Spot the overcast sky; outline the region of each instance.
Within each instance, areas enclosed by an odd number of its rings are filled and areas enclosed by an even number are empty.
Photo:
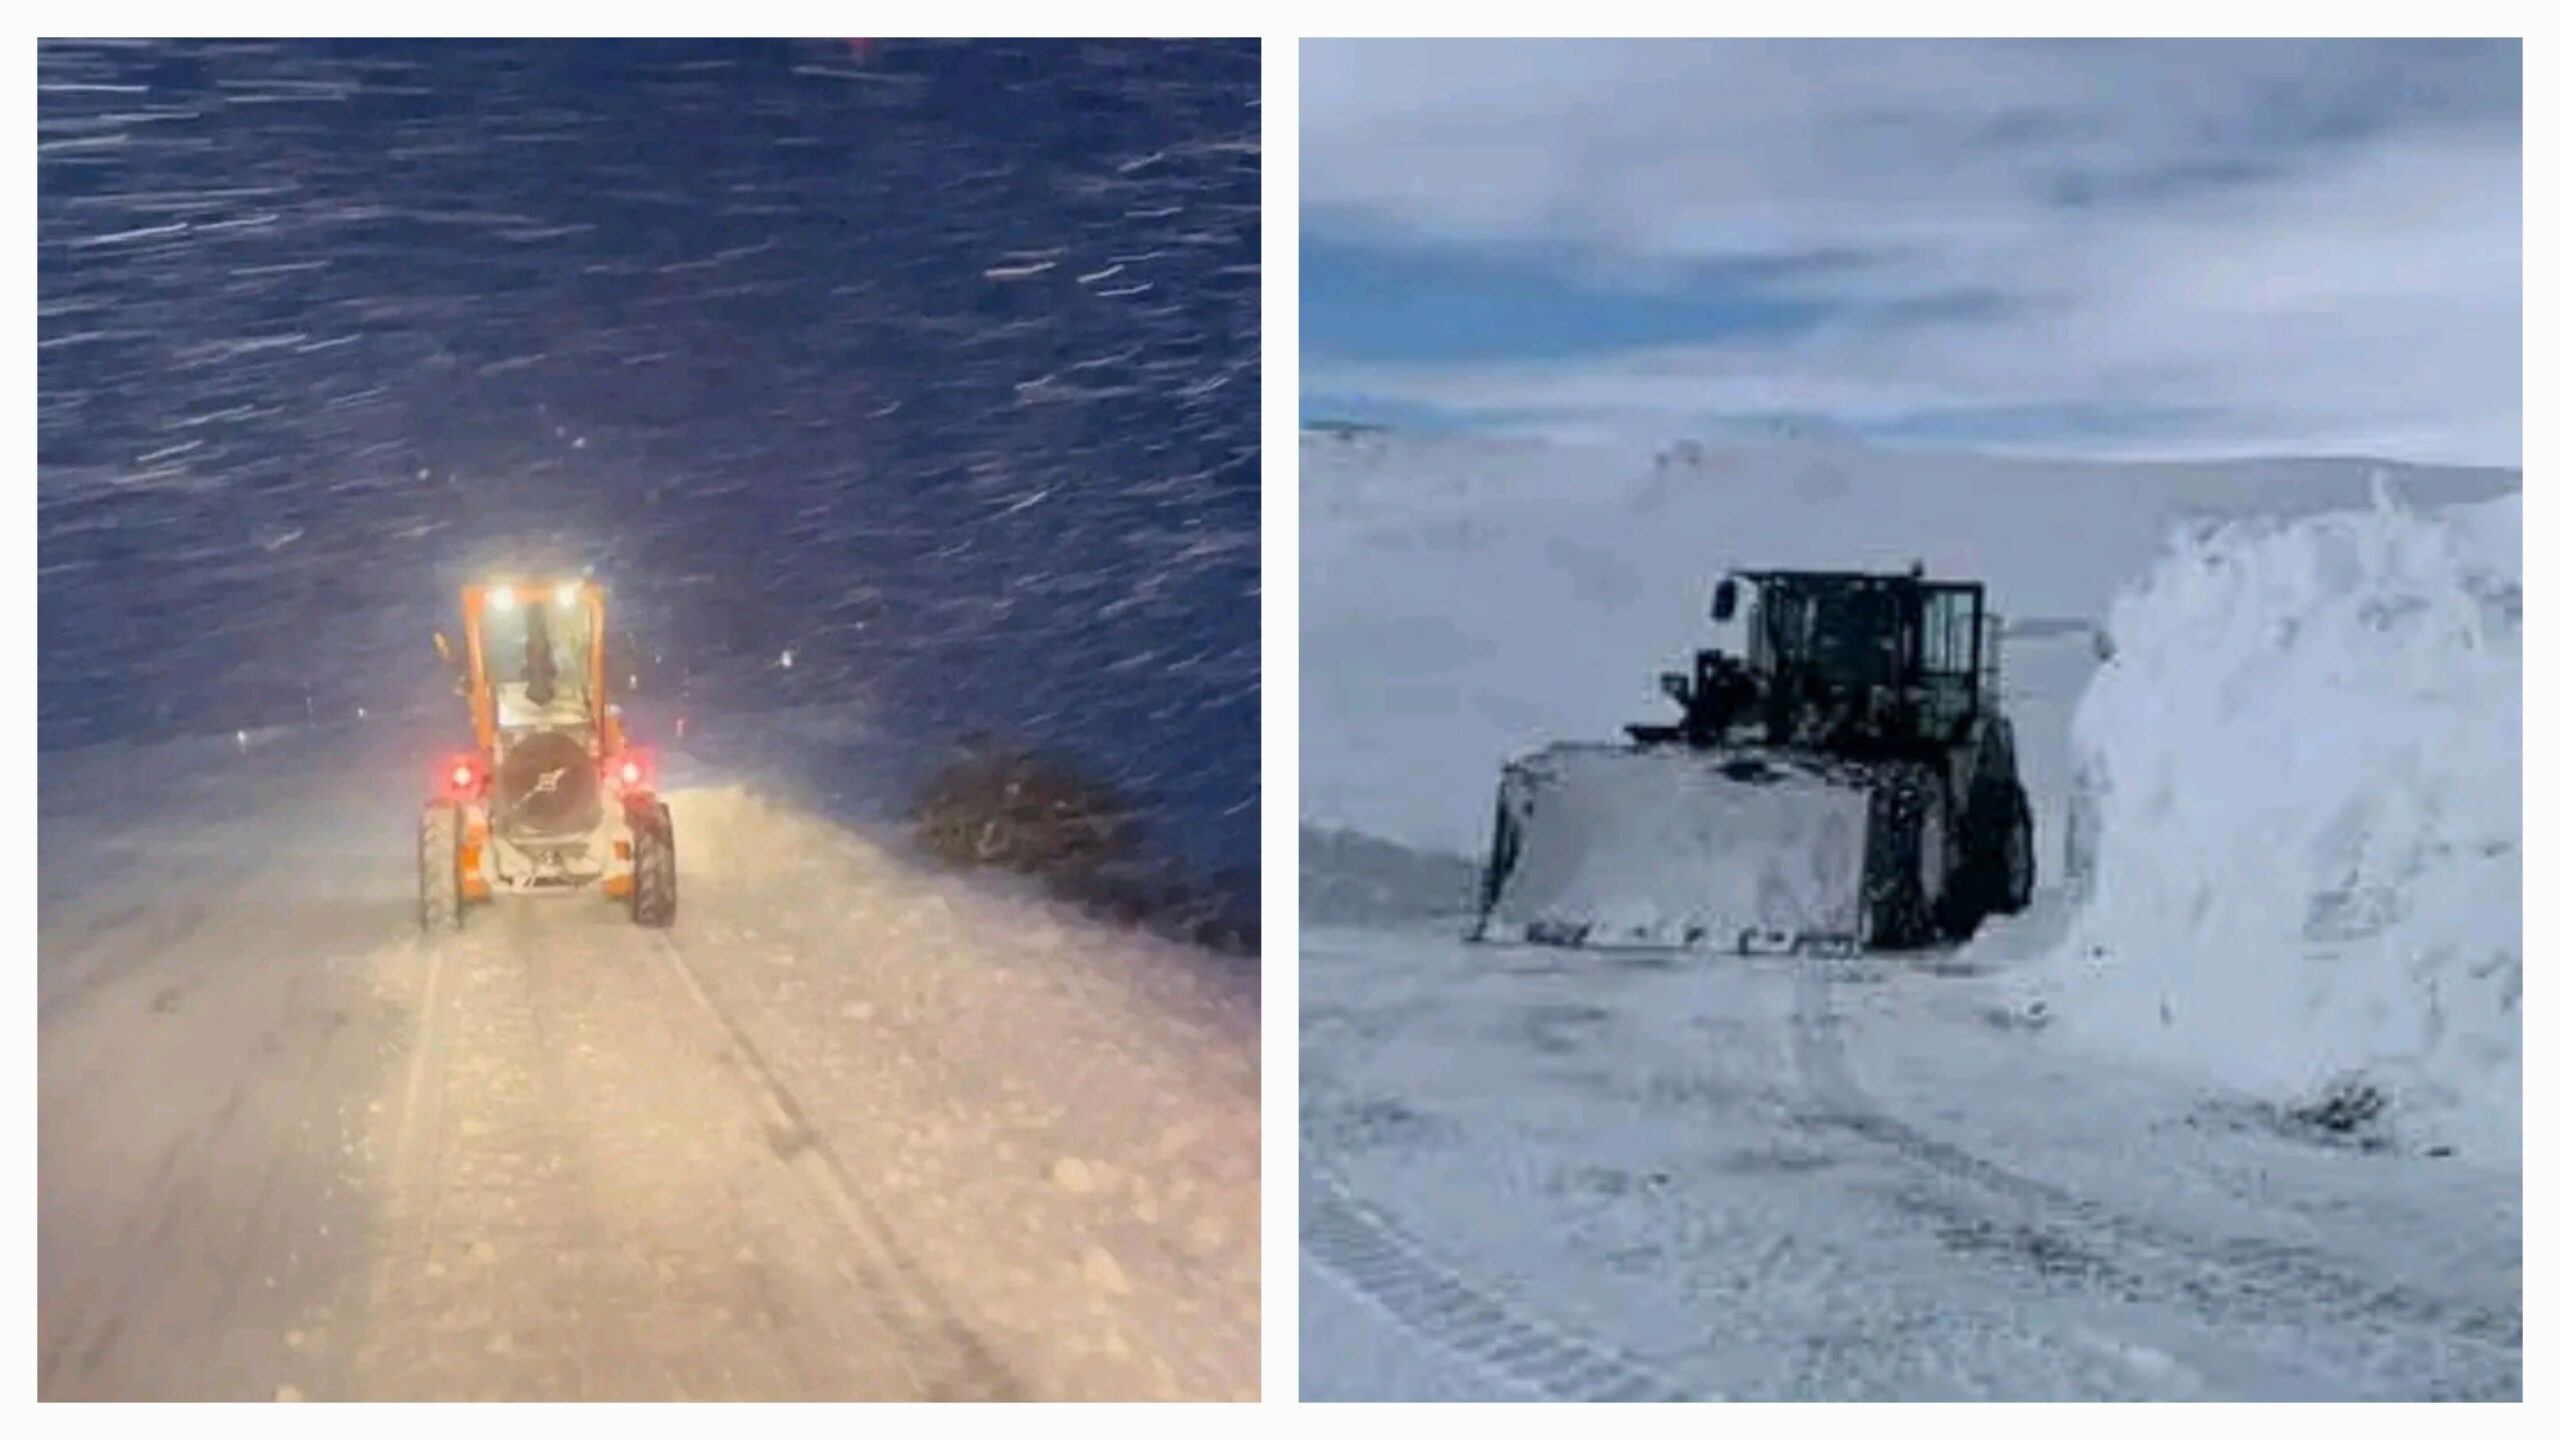
[[[1304,408],[1310,417],[1656,439],[1785,425],[1846,429],[1874,439],[2112,455],[2319,453],[2518,465],[2521,445],[2521,57],[2516,43],[1419,42],[1308,42],[1302,55]]]

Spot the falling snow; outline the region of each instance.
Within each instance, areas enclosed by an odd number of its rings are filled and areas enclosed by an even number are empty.
[[[621,596],[620,620],[664,658],[640,677],[644,696],[729,716],[834,705],[921,737],[981,730],[1072,753],[1155,804],[1155,830],[1203,873],[1253,868],[1258,767],[1258,49],[1249,44],[936,44],[932,43],[55,43],[39,49],[40,730],[47,749],[146,735],[246,733],[315,716],[402,714],[450,702],[427,645],[460,578],[489,565],[592,566]]]

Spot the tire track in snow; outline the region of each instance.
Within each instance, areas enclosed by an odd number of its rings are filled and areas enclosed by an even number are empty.
[[[2099,1260],[2085,1268],[2120,1289],[2166,1289],[2225,1315],[2292,1320],[2307,1308],[2379,1323],[2424,1341],[2468,1351],[2490,1365],[2492,1388],[2520,1388],[2522,1328],[2520,1309],[2464,1306],[2402,1286],[2349,1274],[2320,1252],[2277,1241],[2204,1237],[2116,1210],[2062,1186],[2018,1173],[1897,1119],[1873,1100],[1854,1078],[1839,1037],[1841,1022],[1823,966],[1811,962],[1798,971],[1790,1027],[1795,1062],[1803,1087],[1820,1108],[1812,1119],[1885,1149],[1904,1162],[2026,1210],[2028,1232],[2061,1227],[2098,1242],[2085,1247]],[[2129,1269],[2104,1263],[2109,1248],[2144,1252],[2168,1264],[2169,1275],[2150,1265]]]
[[[695,967],[665,931],[650,931],[657,950],[687,993],[727,1041],[763,1115],[776,1152],[827,1203],[860,1257],[850,1261],[852,1279],[883,1301],[882,1312],[920,1364],[935,1362],[919,1376],[933,1400],[1014,1401],[1032,1398],[1005,1364],[952,1309],[935,1284],[903,1250],[877,1206],[854,1180],[850,1169],[811,1122],[804,1107],[734,1016],[714,999]]]
[[[355,1398],[450,1400],[518,1397],[589,1399],[578,1353],[556,1339],[573,1330],[607,1354],[618,1352],[630,1306],[613,1307],[589,1327],[568,1318],[592,1292],[576,1268],[600,1252],[576,1123],[553,1082],[560,1052],[545,1030],[539,990],[545,958],[528,944],[521,915],[483,910],[456,932],[415,938],[398,984],[417,998],[398,1099],[380,1141],[388,1150],[380,1184],[373,1265]]]
[[[1562,1401],[1659,1402],[1690,1399],[1649,1368],[1622,1353],[1569,1335],[1486,1295],[1433,1260],[1383,1218],[1357,1200],[1337,1178],[1316,1164],[1301,1164],[1299,1237],[1303,1256],[1323,1266],[1418,1337],[1437,1348],[1453,1352],[1543,1398]]]
[[[507,913],[481,910],[463,933],[412,942],[403,989],[418,998],[384,1143],[389,1154],[359,1389],[369,1398],[490,1398],[533,1392],[546,1399],[612,1398],[673,1388],[673,1398],[894,1396],[972,1400],[1025,1399],[1022,1387],[914,1273],[769,1063],[666,936],[616,923],[593,926],[532,914],[536,901]],[[668,1182],[687,1194],[641,1193],[671,1124],[719,1140],[687,1156],[703,1173]],[[626,1088],[635,1065],[687,1092],[693,1108],[669,1112],[664,1093]],[[725,1333],[682,1338],[710,1322]]]
[[[392,1118],[389,1140],[389,1193],[396,1208],[418,1196],[427,1197],[426,1207],[415,1215],[417,1262],[423,1265],[432,1250],[434,1149],[440,1123],[443,1016],[447,995],[445,946],[421,937],[408,943],[409,959],[421,968],[418,1006],[400,1107]],[[407,1226],[394,1225],[391,1231],[408,1240]],[[395,1219],[411,1219],[403,1210]]]
[[[293,895],[312,878],[293,855],[255,844],[147,850],[148,829],[116,842],[164,862],[138,901],[85,894],[93,870],[69,885],[81,896],[50,909],[40,936],[39,1148],[47,1179],[39,1224],[39,1387],[48,1399],[264,1399],[279,1361],[264,1349],[298,1328],[321,1331],[365,1221],[341,1168],[339,1099],[371,1081],[375,1039],[354,945],[296,932],[294,901],[271,905],[260,897]],[[326,1359],[305,1353],[292,1362],[299,1373]]]
[[[396,952],[403,964],[386,963],[386,971],[416,970],[416,1008],[405,1036],[406,1067],[396,1108],[389,1114],[380,1142],[384,1153],[373,1259],[356,1356],[361,1370],[377,1369],[384,1354],[405,1342],[395,1318],[409,1314],[409,1298],[435,1257],[440,1190],[438,1176],[444,1105],[444,1066],[452,1023],[446,1013],[452,988],[447,943],[423,934],[404,943]]]

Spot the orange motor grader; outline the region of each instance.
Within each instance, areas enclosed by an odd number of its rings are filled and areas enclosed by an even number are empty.
[[[674,920],[677,892],[674,842],[669,809],[655,791],[649,755],[625,742],[618,708],[609,702],[604,589],[587,579],[549,582],[506,579],[462,587],[463,644],[458,649],[440,632],[435,641],[469,702],[476,747],[444,760],[419,826],[419,918],[429,932],[459,928],[469,908],[503,895],[594,892],[625,906],[637,925],[665,928]]]

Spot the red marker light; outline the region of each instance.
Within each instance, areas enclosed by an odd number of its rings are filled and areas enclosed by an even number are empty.
[[[610,765],[610,774],[627,788],[646,789],[651,777],[650,755],[644,748],[634,747],[623,751]]]
[[[468,765],[455,765],[451,775],[452,785],[457,789],[466,789],[470,786],[474,773]]]

